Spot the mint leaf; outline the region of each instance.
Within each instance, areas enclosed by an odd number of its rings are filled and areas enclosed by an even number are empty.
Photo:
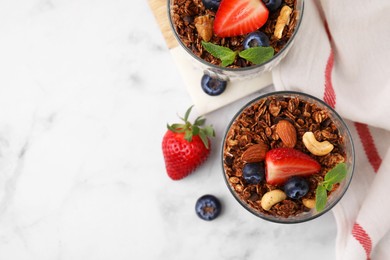
[[[245,59],[255,64],[261,64],[271,59],[274,55],[274,49],[271,47],[254,47],[241,51],[239,54],[240,57]]]
[[[327,199],[327,192],[324,186],[320,185],[319,185],[316,190],[316,210],[319,212],[323,210],[325,208]]]
[[[327,183],[332,184],[332,185],[340,182],[346,177],[347,172],[347,168],[345,163],[339,163],[326,174],[324,179],[325,181],[323,182]]]
[[[347,172],[347,168],[345,163],[339,163],[326,174],[323,182],[318,185],[316,191],[316,210],[319,212],[323,210],[325,208],[327,200],[327,190],[330,191],[333,189],[333,185],[341,182],[346,176]]]
[[[326,189],[326,190],[331,191],[333,188],[333,184],[327,183],[324,182],[323,185]]]
[[[222,64],[220,64],[224,67],[225,67],[233,63],[235,60],[237,53],[230,49],[226,47],[221,46],[208,42],[202,41],[202,44],[205,49],[212,55],[217,58],[221,60]]]
[[[255,64],[261,64],[271,59],[274,55],[274,49],[271,47],[253,47],[248,49],[238,52],[238,55],[242,58],[251,62]],[[237,52],[236,52],[226,47],[217,45],[209,42],[202,41],[202,45],[205,49],[207,51],[212,55],[217,58],[221,60],[221,66],[225,67],[231,64],[236,60]]]

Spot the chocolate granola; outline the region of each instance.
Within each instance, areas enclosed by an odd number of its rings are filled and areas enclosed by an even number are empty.
[[[177,33],[183,44],[197,56],[209,63],[220,66],[221,61],[213,56],[205,50],[201,43],[203,38],[198,33],[195,23],[196,18],[208,15],[212,19],[214,19],[216,12],[205,8],[201,0],[171,0],[171,17],[173,25]],[[269,14],[266,24],[259,29],[259,31],[263,32],[270,38],[270,46],[274,48],[275,54],[281,51],[293,34],[296,26],[298,15],[296,0],[283,0],[281,6],[275,11]],[[232,37],[221,38],[215,35],[212,35],[210,42],[218,45],[227,47],[235,51],[241,51],[243,48],[243,42],[247,35],[243,35]],[[280,39],[274,36],[275,26],[278,16],[279,18],[280,10],[286,5],[292,9],[290,16],[289,22],[283,30],[282,35]],[[252,63],[239,57],[238,56],[234,63],[227,67],[236,68],[252,66]]]
[[[223,156],[224,160],[223,164],[228,183],[239,199],[250,207],[256,212],[285,218],[309,211],[311,210],[303,204],[303,200],[308,199],[315,199],[315,193],[318,183],[322,182],[324,177],[327,172],[339,163],[346,161],[346,153],[344,149],[344,139],[326,109],[321,108],[314,103],[308,102],[294,95],[290,97],[280,97],[270,96],[259,100],[244,109],[231,125],[226,135],[224,142]],[[260,200],[266,192],[277,189],[283,189],[283,187],[268,184],[265,180],[257,184],[250,184],[246,183],[242,176],[242,170],[245,163],[242,159],[242,155],[247,149],[255,144],[265,144],[271,149],[286,146],[277,133],[276,128],[277,123],[282,120],[287,120],[293,125],[296,130],[297,138],[294,148],[310,156],[320,163],[322,169],[317,173],[306,177],[309,183],[309,191],[302,199],[293,199],[287,198],[273,206],[270,210],[264,210],[261,206]],[[305,146],[302,140],[302,136],[309,131],[314,133],[317,140],[321,142],[326,140],[332,143],[334,147],[332,151],[326,155],[322,156],[313,155]],[[337,189],[339,185],[335,185],[333,190]]]

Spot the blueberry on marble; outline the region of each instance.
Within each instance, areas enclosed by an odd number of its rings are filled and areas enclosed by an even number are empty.
[[[217,11],[219,7],[220,3],[221,0],[202,0],[202,2],[206,9],[212,10],[213,11]]]
[[[197,200],[195,207],[196,214],[202,219],[208,221],[214,220],[214,219],[218,217],[221,211],[221,204],[219,200],[219,199],[212,195],[206,194],[208,195],[204,195]]]
[[[245,39],[244,40],[243,45],[244,49],[247,49],[253,47],[266,47],[270,46],[269,37],[264,33],[259,31],[255,31],[247,35]]]
[[[287,196],[293,199],[299,199],[306,195],[309,190],[309,185],[308,181],[304,178],[299,176],[294,176],[287,180],[285,184],[284,185],[284,190]]]
[[[204,74],[201,80],[201,86],[203,91],[207,94],[212,96],[216,96],[222,94],[225,90],[227,85],[227,81],[221,80],[222,79],[213,78],[206,74]]]
[[[275,11],[281,6],[282,0],[262,0],[264,4],[265,4],[267,8],[270,12],[274,12]]]
[[[246,163],[243,168],[242,175],[243,173],[243,178],[247,184],[257,184],[264,180],[265,176],[265,170],[264,163],[262,162],[255,162],[253,163]]]

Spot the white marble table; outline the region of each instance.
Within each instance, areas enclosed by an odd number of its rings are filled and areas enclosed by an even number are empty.
[[[206,260],[227,259],[334,259],[336,226],[331,212],[309,223],[289,225],[268,223],[255,217],[240,207],[226,188],[221,173],[219,149],[224,128],[236,109],[250,98],[240,101],[207,115],[208,122],[215,125],[217,136],[213,141],[213,150],[210,159],[192,175],[182,181],[174,182],[166,176],[160,145],[166,123],[175,121],[178,113],[183,113],[191,102],[146,1],[140,0],[27,0],[13,1],[1,0],[0,5],[0,259],[9,260],[57,260],[186,259]],[[212,222],[201,221],[195,214],[194,205],[197,198],[206,193],[214,194],[223,201],[223,214]]]

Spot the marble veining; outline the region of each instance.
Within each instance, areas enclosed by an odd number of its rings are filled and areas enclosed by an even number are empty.
[[[0,1],[0,236],[0,259],[10,260],[145,259],[296,259],[334,259],[336,228],[331,212],[311,222],[297,225],[279,225],[262,221],[240,207],[228,191],[222,178],[220,159],[220,145],[226,124],[240,106],[248,101],[249,97],[207,115],[208,122],[214,125],[217,133],[210,158],[194,174],[176,183],[166,176],[160,146],[167,122],[173,122],[192,104],[146,1],[104,0],[92,1],[34,0]],[[212,223],[197,219],[194,209],[196,199],[207,192],[218,196],[224,205],[222,215]]]

